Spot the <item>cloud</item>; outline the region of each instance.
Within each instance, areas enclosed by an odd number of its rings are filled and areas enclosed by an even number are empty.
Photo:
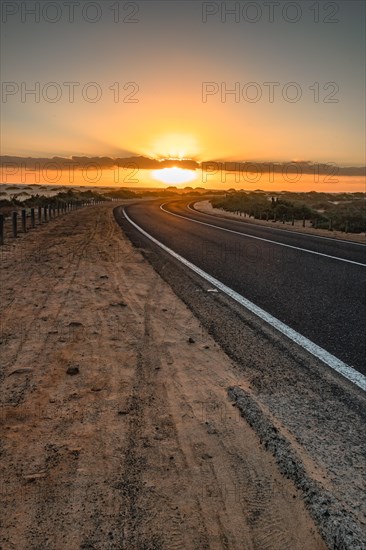
[[[51,158],[36,157],[0,156],[0,167],[7,170],[21,168],[25,170],[80,170],[85,169],[112,170],[116,168],[132,168],[152,170],[177,166],[181,168],[192,169],[207,168],[211,169],[254,173],[259,170],[263,173],[292,173],[343,176],[366,176],[366,166],[341,166],[334,163],[317,163],[307,160],[294,160],[286,162],[269,161],[261,162],[212,160],[199,163],[194,160],[165,159],[161,161],[143,156],[115,157],[99,157],[81,156],[63,157],[55,156]]]

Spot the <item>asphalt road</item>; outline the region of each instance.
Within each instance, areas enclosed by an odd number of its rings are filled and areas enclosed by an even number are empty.
[[[366,375],[366,338],[366,246],[290,232],[232,220],[220,219],[190,210],[186,201],[172,200],[160,207],[162,202],[143,202],[127,206],[126,211],[129,217],[152,236],[197,266],[344,362]]]

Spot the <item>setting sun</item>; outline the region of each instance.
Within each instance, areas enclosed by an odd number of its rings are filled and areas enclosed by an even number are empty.
[[[195,171],[174,167],[170,168],[165,168],[158,170],[154,170],[151,174],[154,179],[162,182],[168,184],[180,184],[190,182],[197,179],[197,175]]]

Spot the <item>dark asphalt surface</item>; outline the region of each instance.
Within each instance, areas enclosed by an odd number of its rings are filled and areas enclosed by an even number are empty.
[[[366,264],[366,246],[333,240],[321,239],[306,235],[235,221],[214,218],[188,209],[184,201],[172,200],[163,207],[174,213],[212,225],[210,227],[168,214],[160,209],[161,202],[143,202],[127,206],[126,211],[133,221],[161,242],[257,305],[351,366],[366,374],[365,358],[366,354],[366,267],[342,261],[340,259]],[[340,258],[334,259],[275,244],[281,243]],[[246,235],[222,231],[219,227],[233,230]],[[276,243],[267,242],[259,239],[268,239]]]

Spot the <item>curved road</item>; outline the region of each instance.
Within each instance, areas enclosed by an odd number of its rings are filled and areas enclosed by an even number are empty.
[[[167,202],[143,202],[129,205],[125,209],[129,217],[149,234],[186,259],[307,338],[350,366],[365,374],[366,340],[365,336],[366,318],[366,245],[318,237],[252,224],[210,216],[191,209],[186,200],[172,200]]]

